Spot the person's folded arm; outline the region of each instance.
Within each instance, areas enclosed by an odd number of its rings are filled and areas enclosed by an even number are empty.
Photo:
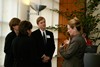
[[[66,50],[65,51],[63,47],[61,47],[59,51],[61,55],[64,59],[68,59],[72,57],[76,52],[77,51],[79,46],[79,42],[77,41],[72,41],[74,42],[70,43],[70,45],[68,49]]]

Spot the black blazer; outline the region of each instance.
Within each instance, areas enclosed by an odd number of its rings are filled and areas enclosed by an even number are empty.
[[[14,63],[13,67],[34,67],[34,61],[35,63],[34,54],[34,47],[32,43],[31,44],[31,40],[30,37],[26,36],[19,36],[15,38],[12,43],[12,48],[14,59]]]
[[[37,65],[39,65],[39,67],[51,67],[51,60],[49,62],[47,63],[43,63],[41,58],[43,55],[44,54],[50,57],[50,59],[52,59],[53,54],[55,50],[55,46],[54,37],[52,32],[46,30],[46,32],[47,42],[45,46],[44,43],[42,35],[40,30],[38,29],[36,30],[33,32],[32,32],[31,36],[33,41],[34,40],[35,41],[36,53],[36,57],[34,58],[38,58],[37,59],[36,63],[37,61]]]
[[[16,36],[15,32],[13,31],[9,33],[8,34],[5,39],[5,44],[4,48],[5,56],[4,66],[7,67],[12,67],[13,62],[13,58],[11,50],[11,45],[12,41]]]

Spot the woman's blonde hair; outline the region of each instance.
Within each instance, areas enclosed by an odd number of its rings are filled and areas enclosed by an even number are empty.
[[[80,20],[76,17],[75,17],[69,21],[68,24],[72,29],[73,29],[75,26],[77,30],[80,31],[81,31],[82,26]]]

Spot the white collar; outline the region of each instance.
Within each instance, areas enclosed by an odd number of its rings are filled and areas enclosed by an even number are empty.
[[[46,36],[46,31],[44,29],[44,31],[40,29],[40,31],[43,37],[43,31]]]

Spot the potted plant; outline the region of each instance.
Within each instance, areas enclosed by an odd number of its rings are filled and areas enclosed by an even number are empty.
[[[99,13],[95,15],[93,15],[94,12],[98,10],[98,8],[97,8],[100,3],[100,1],[98,0],[89,0],[86,4],[86,8],[81,8],[80,10],[76,10],[71,12],[69,12],[67,8],[65,12],[54,9],[49,9],[60,14],[65,17],[67,18],[65,19],[70,19],[76,16],[77,17],[81,20],[83,29],[83,32],[86,33],[87,37],[88,38],[92,39],[96,44],[97,39],[99,39],[100,38],[99,35],[100,31],[97,27],[97,26],[100,21],[100,13]],[[56,27],[56,31],[57,29],[60,33],[61,32],[66,35],[65,33],[66,29],[65,27],[67,26],[62,25],[58,25],[58,30]],[[90,35],[95,34],[96,32],[96,36],[94,37],[90,37]],[[50,27],[52,26],[48,27],[48,28],[55,29],[55,27]],[[77,2],[74,4],[79,4]]]

